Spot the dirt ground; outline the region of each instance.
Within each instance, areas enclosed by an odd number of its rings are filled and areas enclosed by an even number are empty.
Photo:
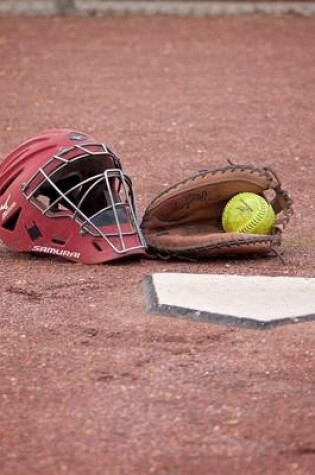
[[[315,53],[315,18],[254,16],[213,18],[133,17],[117,18],[0,19],[0,157],[4,157],[15,145],[47,128],[66,126],[88,132],[108,143],[122,159],[126,172],[132,176],[141,217],[150,200],[168,185],[202,169],[224,165],[229,158],[237,162],[272,166],[294,198],[296,212],[285,234],[283,245],[285,265],[277,258],[255,259],[226,259],[197,263],[144,260],[97,266],[86,266],[1,252],[0,257],[0,393],[0,475],[148,475],[206,475],[255,474],[312,475],[315,469],[314,321],[263,331],[200,323],[147,315],[141,283],[146,274],[164,271],[305,276],[315,277],[314,209]]]

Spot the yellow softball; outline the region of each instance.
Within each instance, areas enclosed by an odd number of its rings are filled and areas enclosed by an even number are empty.
[[[233,232],[255,234],[271,234],[271,233],[276,221],[276,216],[271,204],[260,195],[250,192],[243,192],[236,195],[228,201],[223,211],[222,218],[222,227],[227,232]]]

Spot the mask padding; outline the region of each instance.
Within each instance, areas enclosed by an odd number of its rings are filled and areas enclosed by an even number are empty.
[[[74,173],[60,179],[56,182],[57,187],[61,190],[62,193],[65,193],[70,189],[77,185],[82,181],[82,176],[78,173]],[[76,203],[80,194],[80,187],[78,187],[69,194],[68,193],[68,198],[69,198]]]
[[[45,207],[57,200],[60,195],[49,183],[45,183],[38,191],[37,198]],[[65,193],[72,188],[77,185],[81,182],[81,175],[77,173],[73,173],[69,175],[60,179],[56,183],[56,185],[62,193]],[[80,187],[78,187],[70,193],[67,193],[67,197],[75,204],[77,203],[79,198],[80,192]],[[64,200],[60,200],[56,205],[54,211],[62,209],[69,209],[69,204]]]
[[[12,215],[2,226],[4,228],[10,231],[14,231],[14,230],[16,226],[21,212],[21,208],[20,208],[16,210],[15,211]]]

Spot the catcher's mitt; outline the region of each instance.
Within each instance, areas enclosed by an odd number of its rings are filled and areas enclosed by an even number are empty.
[[[246,254],[266,254],[274,250],[274,246],[281,244],[281,235],[293,212],[291,199],[286,191],[282,189],[279,179],[270,168],[245,165],[229,165],[215,170],[203,171],[180,182],[170,187],[157,196],[146,209],[141,225],[149,250],[160,257],[199,258],[205,258],[216,255]],[[241,192],[252,192],[261,195],[271,203],[277,218],[276,223],[270,235],[235,233],[228,233],[223,230],[221,223],[222,212],[226,204],[232,197]]]

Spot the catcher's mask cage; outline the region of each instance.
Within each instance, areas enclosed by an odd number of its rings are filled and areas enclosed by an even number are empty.
[[[131,180],[123,171],[118,157],[103,143],[91,141],[69,146],[69,141],[62,141],[55,153],[46,155],[46,160],[39,159],[39,166],[33,169],[31,175],[24,170],[21,174],[20,195],[9,193],[14,181],[2,195],[4,199],[11,201],[15,199],[14,205],[21,205],[15,213],[20,222],[11,229],[11,221],[3,219],[0,237],[6,245],[14,250],[56,255],[72,261],[80,261],[86,263],[99,263],[113,260],[129,255],[136,254],[141,255],[145,254],[145,242],[138,222]],[[37,149],[36,156],[41,155]]]
[[[22,192],[27,201],[36,207],[45,216],[52,219],[58,219],[67,217],[79,224],[80,228],[80,234],[103,239],[116,255],[121,255],[145,248],[145,242],[137,220],[137,216],[132,189],[131,179],[122,171],[119,160],[111,150],[103,143],[89,143],[91,144],[78,145],[65,149],[56,154],[43,166],[23,186]],[[97,240],[93,240],[94,247],[101,247]]]

